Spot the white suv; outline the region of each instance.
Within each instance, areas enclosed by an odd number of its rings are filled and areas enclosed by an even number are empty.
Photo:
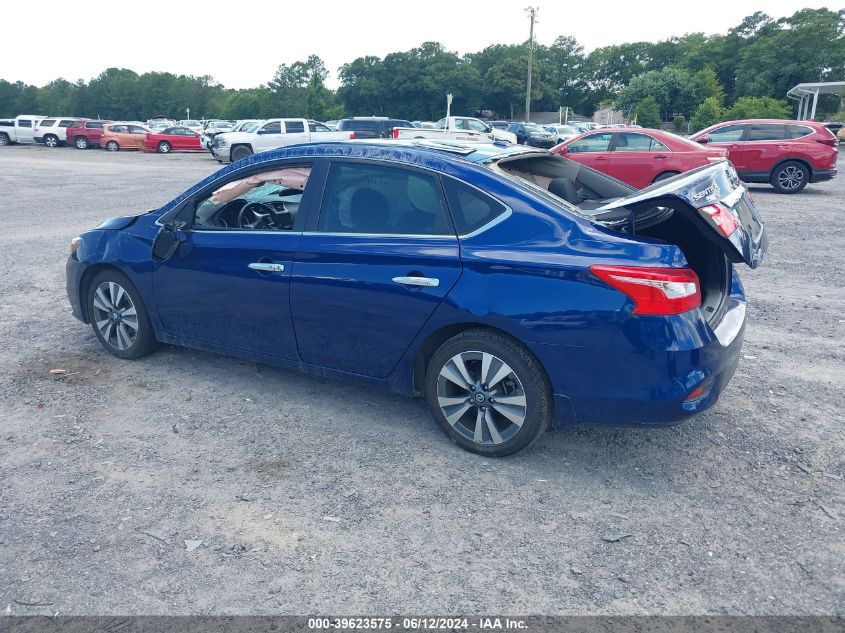
[[[80,120],[76,118],[64,118],[52,117],[41,120],[34,128],[34,140],[38,143],[42,143],[48,147],[56,147],[60,145],[66,145],[67,139],[67,128],[72,126],[73,122]]]

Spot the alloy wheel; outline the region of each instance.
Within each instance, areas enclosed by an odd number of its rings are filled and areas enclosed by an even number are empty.
[[[82,137],[78,137],[75,142],[76,147],[79,149],[86,149],[88,146],[88,142],[86,138]]]
[[[4,146],[8,144],[9,144],[9,140],[7,136],[5,135],[0,134],[0,146]]]
[[[53,136],[47,136],[44,141],[45,145],[48,147],[56,147],[58,144],[57,139]]]
[[[119,147],[118,143],[115,141],[109,141],[107,144],[107,149],[110,151],[118,151]]]
[[[527,398],[520,379],[509,365],[492,353],[477,351],[467,351],[457,354],[449,359],[441,369],[437,381],[437,402],[444,417],[454,429],[468,440],[481,445],[497,445],[508,441],[518,433],[526,419],[527,409]]]
[[[132,347],[138,335],[139,324],[136,308],[128,292],[119,284],[109,280],[99,285],[94,295],[93,303],[94,321],[99,332],[105,342],[115,349],[123,351]]]
[[[782,189],[787,190],[793,190],[798,188],[802,183],[804,176],[803,171],[799,168],[793,165],[789,165],[778,172],[777,177],[778,182]]]

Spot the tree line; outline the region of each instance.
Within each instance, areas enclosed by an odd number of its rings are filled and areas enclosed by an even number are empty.
[[[301,116],[323,120],[359,115],[386,115],[410,119],[436,120],[444,114],[446,93],[453,94],[453,111],[463,113],[490,111],[501,117],[514,118],[522,110],[528,66],[528,43],[513,45],[494,44],[481,51],[460,56],[436,42],[426,42],[415,48],[378,57],[368,56],[355,59],[339,68],[339,89],[331,90],[325,85],[329,72],[317,54],[289,65],[281,64],[267,84],[248,89],[227,89],[209,76],[194,77],[163,72],[136,73],[129,69],[109,68],[91,81],[57,79],[42,87],[0,80],[0,115],[39,113],[122,119],[144,119],[158,113],[181,119],[187,107],[194,118],[259,118]],[[532,111],[556,111],[563,106],[588,116],[601,104],[610,104],[649,127],[665,121],[686,122],[697,128],[731,116],[789,116],[795,108],[783,99],[787,90],[798,83],[845,79],[845,10],[805,9],[778,20],[758,11],[724,34],[693,33],[656,42],[634,42],[602,47],[586,53],[575,37],[560,35],[549,45],[535,43],[532,70]],[[843,115],[838,98],[834,95],[821,99],[817,118]]]

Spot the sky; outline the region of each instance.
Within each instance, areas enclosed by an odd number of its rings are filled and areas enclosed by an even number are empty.
[[[428,0],[418,3],[381,0],[310,0],[306,2],[242,0],[235,5],[197,0],[146,0],[142,4],[78,0],[69,13],[66,2],[41,0],[28,22],[7,25],[0,40],[0,79],[42,85],[56,78],[90,80],[108,67],[128,68],[137,72],[160,71],[192,75],[209,75],[228,88],[246,88],[268,83],[280,63],[290,64],[317,53],[330,71],[329,88],[338,86],[337,68],[365,54],[382,57],[389,53],[408,50],[426,41],[437,41],[458,54],[478,51],[493,43],[520,43],[528,39],[529,21],[525,9],[529,4],[540,9],[534,35],[539,43],[550,45],[558,35],[573,35],[588,52],[599,47],[633,41],[654,41],[691,32],[723,33],[759,9],[773,17],[789,16],[800,8],[843,8],[845,0],[835,3],[806,0],[716,0],[674,3],[651,0],[605,0],[596,5],[558,0]],[[45,37],[37,26],[47,26],[55,16],[62,16],[51,37]],[[85,34],[81,38],[72,34],[77,25],[74,17]],[[91,22],[91,15],[100,15],[95,27]],[[38,16],[54,16],[42,22]]]

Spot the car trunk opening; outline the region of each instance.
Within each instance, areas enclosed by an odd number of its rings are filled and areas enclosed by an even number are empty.
[[[592,221],[619,232],[660,240],[677,246],[683,253],[690,267],[699,277],[702,313],[711,325],[717,324],[725,312],[730,286],[731,263],[745,263],[754,269],[761,262],[768,244],[763,224],[750,197],[729,162],[725,161],[697,169],[660,182],[640,191],[613,178],[573,161],[546,153],[538,153],[499,160],[492,168],[516,178],[536,192],[558,203],[562,200]]]

